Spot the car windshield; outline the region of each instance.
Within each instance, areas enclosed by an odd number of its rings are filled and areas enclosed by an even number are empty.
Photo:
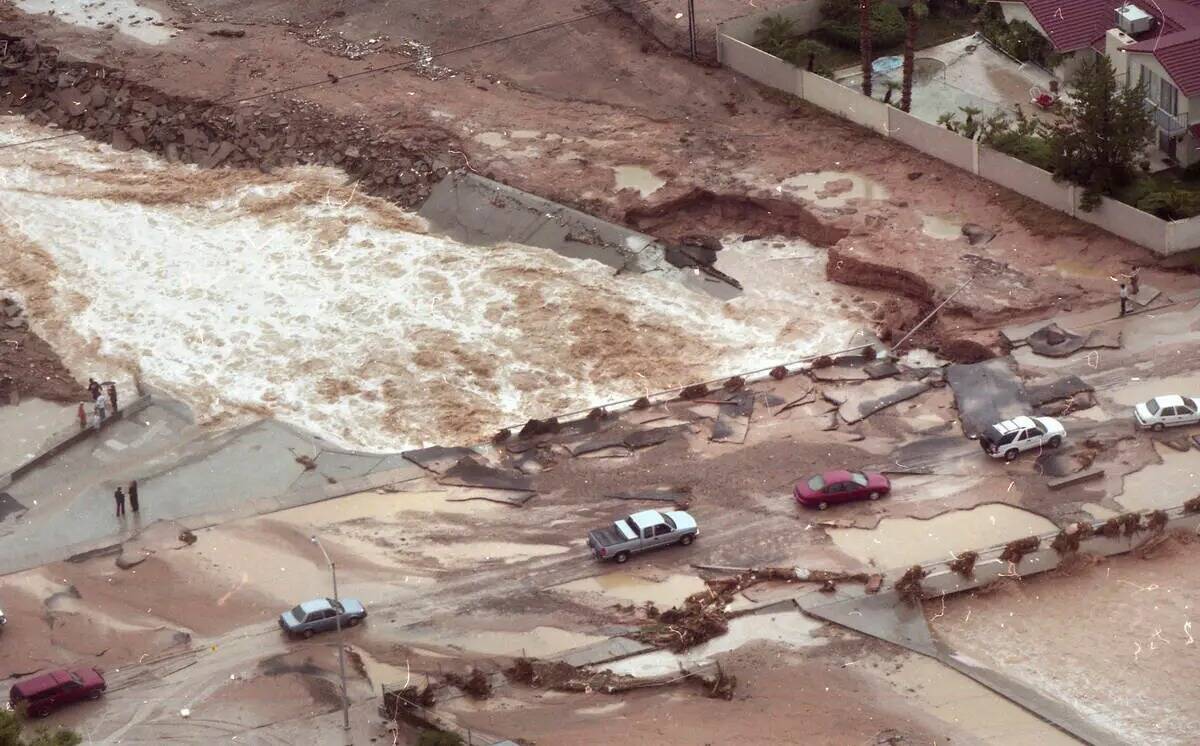
[[[863,473],[857,472],[851,472],[850,475],[853,482],[861,486],[868,486],[868,479]]]
[[[1045,434],[1047,430],[1046,426],[1040,421],[1034,419],[1034,426],[1040,433]]]
[[[298,605],[292,609],[290,613],[296,620],[300,621],[304,620],[306,615],[302,607]]]
[[[1159,405],[1156,399],[1152,399],[1146,403],[1146,407],[1150,414],[1157,414],[1160,409]]]
[[[82,684],[83,682],[81,678],[77,674],[73,672],[69,672],[70,678],[77,684]]]
[[[809,488],[814,491],[819,491],[823,489],[825,485],[823,477],[819,475],[811,478],[807,483]]]
[[[326,601],[332,608],[340,613],[344,611],[344,609],[340,603],[340,602],[330,599],[325,599]]]
[[[677,526],[673,519],[669,515],[663,514],[662,516],[664,521],[669,528],[673,531],[677,528]]]

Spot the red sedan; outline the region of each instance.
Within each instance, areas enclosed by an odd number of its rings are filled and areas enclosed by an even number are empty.
[[[891,485],[889,480],[882,474],[844,470],[831,470],[798,483],[794,490],[794,497],[801,506],[824,510],[832,504],[866,499],[876,500],[889,494]]]

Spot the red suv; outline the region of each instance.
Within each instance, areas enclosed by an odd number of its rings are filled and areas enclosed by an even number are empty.
[[[10,688],[9,705],[14,710],[24,709],[31,717],[44,717],[54,710],[65,705],[85,699],[98,699],[106,688],[106,683],[100,671],[94,668],[80,668],[51,670],[19,681]]]

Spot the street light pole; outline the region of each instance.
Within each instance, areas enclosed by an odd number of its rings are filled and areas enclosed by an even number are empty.
[[[349,703],[347,689],[342,631],[340,608],[335,608],[335,619],[337,628],[338,646],[338,657],[343,706],[343,730],[348,733],[350,729],[349,714]],[[331,571],[335,606],[339,606],[335,564],[330,557],[315,534],[310,540],[320,548]]]

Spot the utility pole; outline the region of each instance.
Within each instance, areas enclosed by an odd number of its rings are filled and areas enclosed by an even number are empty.
[[[692,61],[695,61],[697,55],[696,38],[695,11],[695,0],[688,0],[688,16],[690,51],[690,57]]]
[[[335,606],[338,644],[338,657],[343,707],[343,727],[347,744],[350,740],[349,704],[347,690],[344,654],[344,645],[342,633],[340,601],[339,603],[338,595],[335,564],[317,537],[313,535],[310,540],[320,548],[331,571]]]

